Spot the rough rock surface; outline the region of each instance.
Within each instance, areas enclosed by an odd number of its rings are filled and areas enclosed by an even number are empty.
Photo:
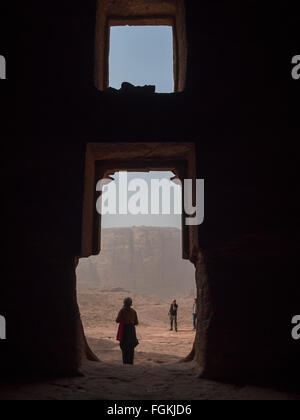
[[[140,324],[137,328],[137,332],[140,343],[136,351],[135,366],[122,366],[121,361],[121,352],[115,336],[116,332],[115,316],[123,297],[123,291],[103,292],[99,291],[79,292],[79,302],[86,335],[92,350],[100,357],[101,363],[85,361],[81,370],[83,377],[65,378],[45,381],[27,385],[10,385],[0,389],[0,400],[10,399],[33,400],[170,400],[285,400],[300,399],[300,395],[295,393],[281,392],[274,389],[251,386],[245,386],[242,382],[237,385],[216,382],[199,378],[199,365],[195,362],[181,364],[181,360],[191,348],[194,333],[191,327],[191,298],[179,298],[179,329],[178,333],[168,331],[168,325],[167,314],[168,302],[156,298],[147,298],[133,294],[134,306],[138,313],[140,320]]]
[[[271,389],[240,385],[239,386],[216,382],[199,378],[196,363],[177,363],[164,366],[144,366],[140,365],[130,366],[123,366],[106,363],[85,362],[83,369],[84,377],[52,380],[47,382],[20,386],[13,385],[6,386],[4,390],[0,390],[0,400],[126,400],[259,400],[299,400],[299,395],[285,392],[281,392]]]
[[[92,289],[102,287],[120,287],[134,291],[165,297],[173,297],[184,291],[195,289],[195,270],[193,265],[188,261],[183,260],[181,254],[181,231],[175,228],[136,227],[138,228],[123,228],[103,229],[102,234],[102,250],[99,256],[81,260],[77,270],[78,290]]]
[[[298,108],[288,113],[284,91],[286,66],[283,61],[268,71],[279,46],[278,35],[286,31],[279,8],[265,6],[258,0],[239,2],[185,1],[188,48],[186,87],[184,93],[139,96],[110,95],[94,89],[95,61],[96,1],[67,1],[37,5],[18,2],[18,24],[13,25],[18,41],[14,49],[17,73],[10,96],[14,110],[4,124],[1,143],[3,160],[1,170],[3,206],[3,243],[0,290],[0,314],[7,318],[9,340],[0,340],[0,378],[67,375],[77,370],[81,351],[78,341],[78,317],[74,258],[82,254],[84,179],[87,144],[91,142],[106,143],[113,159],[121,142],[127,145],[121,158],[126,161],[137,144],[161,143],[156,152],[163,157],[164,146],[171,142],[194,142],[197,178],[205,180],[205,221],[199,228],[199,244],[203,257],[197,261],[197,279],[203,329],[197,333],[194,358],[208,378],[224,379],[235,375],[248,384],[250,375],[265,381],[298,385],[300,376],[299,343],[291,339],[291,317],[299,313],[300,292],[298,270],[298,223],[295,214],[295,193],[299,188],[295,171],[298,166],[296,148],[299,130]],[[190,392],[207,382],[195,382],[190,376],[185,392]],[[94,384],[97,396],[105,395],[96,379]],[[296,36],[298,24],[289,26]],[[286,127],[293,130],[288,138]],[[149,378],[141,375],[141,381]]]

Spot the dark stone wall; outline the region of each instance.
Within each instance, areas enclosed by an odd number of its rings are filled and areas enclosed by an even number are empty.
[[[287,124],[297,132],[296,112],[287,113],[287,92],[292,91],[288,74],[292,44],[285,44],[279,9],[266,10],[259,1],[246,1],[239,5],[220,1],[187,2],[188,63],[186,92],[172,95],[120,96],[98,91],[93,87],[94,41],[96,1],[61,0],[48,3],[35,2],[18,7],[10,16],[15,31],[10,30],[11,48],[7,47],[9,67],[9,105],[1,140],[3,161],[1,172],[3,203],[3,245],[1,272],[0,314],[7,316],[8,340],[0,343],[0,375],[53,375],[74,372],[79,364],[78,310],[76,302],[74,257],[80,254],[85,142],[106,141],[194,141],[197,145],[198,177],[206,180],[206,221],[199,228],[201,255],[197,263],[197,279],[201,307],[199,327],[195,344],[195,357],[206,377],[269,380],[292,380],[298,373],[297,361],[298,343],[291,340],[291,319],[299,310],[299,280],[293,271],[298,227],[291,215],[295,204],[291,199],[296,184],[293,171],[297,164],[295,156],[290,160],[294,146],[287,131]],[[284,154],[278,145],[283,139],[289,154]],[[282,198],[284,185],[290,199]],[[289,217],[283,217],[283,210],[288,210]]]

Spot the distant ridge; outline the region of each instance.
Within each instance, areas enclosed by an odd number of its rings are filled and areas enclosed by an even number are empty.
[[[181,230],[174,227],[141,227],[106,228],[102,230],[102,250],[99,256],[81,260],[77,270],[78,290],[86,290],[98,288],[120,288],[161,297],[175,296],[179,293],[189,292],[195,288],[195,271],[193,265],[188,261],[182,259],[181,242]]]

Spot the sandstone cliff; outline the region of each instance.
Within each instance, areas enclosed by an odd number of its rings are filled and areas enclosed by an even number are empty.
[[[103,229],[102,234],[102,250],[99,256],[81,260],[77,270],[78,290],[85,290],[97,288],[116,288],[120,287],[132,291],[164,297],[175,297],[181,294],[189,292],[192,296],[195,285],[195,271],[193,265],[188,261],[183,260],[181,254],[181,231],[175,228],[137,227],[131,228],[121,228]]]

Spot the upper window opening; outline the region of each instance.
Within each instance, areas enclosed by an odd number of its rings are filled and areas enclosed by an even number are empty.
[[[119,90],[122,83],[127,82],[135,86],[156,85],[156,92],[166,93],[181,92],[185,90],[187,64],[187,46],[185,0],[120,0],[116,1],[108,0],[97,0],[97,13],[95,37],[95,86],[100,90],[104,91],[111,87]],[[125,86],[124,93],[130,91],[130,86]],[[153,92],[152,88],[143,90],[145,92]]]
[[[169,93],[174,92],[174,63],[173,40],[173,30],[172,26],[111,26],[110,31],[109,77],[109,86],[119,90],[123,82],[128,82],[136,86],[155,85],[157,93]]]

